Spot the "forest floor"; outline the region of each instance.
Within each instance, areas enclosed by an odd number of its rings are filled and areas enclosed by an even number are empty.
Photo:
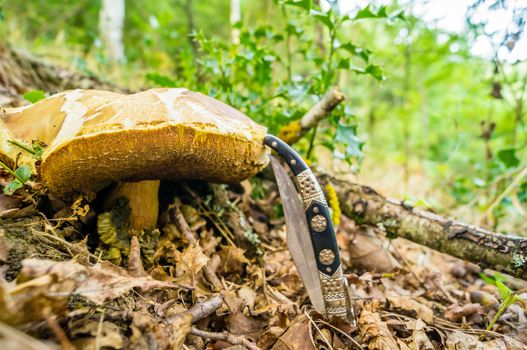
[[[122,229],[110,243],[100,243],[96,228],[97,216],[101,211],[96,201],[71,203],[60,201],[36,187],[17,191],[14,196],[0,196],[0,346],[4,349],[144,349],[314,349],[527,349],[527,321],[524,302],[519,301],[506,306],[503,299],[514,293],[481,278],[478,267],[401,239],[388,240],[379,228],[359,227],[343,216],[337,231],[346,276],[350,285],[357,322],[356,326],[337,321],[328,323],[312,307],[286,246],[286,230],[275,183],[263,175],[236,186],[227,187],[197,182],[163,184],[159,229],[143,232]],[[527,299],[526,283],[510,279],[505,282],[523,300]],[[498,311],[502,314],[489,332],[485,331]],[[10,178],[3,172],[0,184],[5,184]]]

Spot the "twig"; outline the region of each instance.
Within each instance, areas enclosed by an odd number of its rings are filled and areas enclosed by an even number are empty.
[[[95,350],[100,350],[101,348],[101,340],[103,325],[105,316],[104,309],[99,320],[95,342]]]
[[[43,313],[45,318],[50,328],[55,335],[59,341],[63,350],[74,350],[75,348],[66,335],[63,329],[61,328],[54,315],[52,315],[49,306]]]
[[[0,321],[0,339],[3,339],[2,343],[5,345],[9,344],[13,346],[13,350],[16,346],[21,349],[32,350],[51,350],[56,348],[51,346],[50,345],[32,337]]]
[[[207,317],[217,310],[221,305],[223,301],[221,294],[217,294],[203,302],[197,303],[185,312],[179,313],[168,318],[165,322],[168,323],[172,323],[174,320],[187,314],[190,314],[192,317],[192,323],[196,322]]]
[[[133,236],[131,240],[130,247],[128,262],[128,270],[131,276],[136,277],[143,277],[148,275],[144,269],[141,258],[141,254],[140,245],[137,236]]]
[[[185,236],[188,243],[191,244],[196,243],[197,239],[194,233],[190,227],[185,219],[181,210],[181,202],[177,197],[174,202],[169,209],[170,215],[172,216],[172,220],[175,221],[178,228]]]
[[[233,345],[241,345],[251,350],[259,350],[261,349],[242,335],[234,335],[227,332],[219,333],[200,330],[195,327],[192,327],[190,333],[190,334],[206,339],[216,340],[220,340],[225,341]]]
[[[303,136],[318,125],[320,121],[328,117],[331,112],[339,104],[345,100],[345,96],[339,91],[337,87],[334,87],[300,119],[284,126],[280,131],[278,135],[280,138],[289,144],[294,144]]]
[[[321,330],[315,322],[307,312],[305,312],[305,314],[308,318],[310,322],[316,329],[321,336],[324,341],[328,346],[330,350],[333,350],[333,348],[331,344],[325,336]],[[315,347],[316,349],[316,346],[312,337],[312,333],[310,331],[311,340],[313,344]]]

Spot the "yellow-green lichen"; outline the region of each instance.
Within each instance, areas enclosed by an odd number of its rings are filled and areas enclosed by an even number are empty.
[[[326,192],[328,200],[328,203],[331,209],[331,214],[333,223],[335,227],[339,225],[341,220],[341,210],[340,205],[336,191],[334,187],[331,183],[327,183],[325,187]]]
[[[296,120],[282,127],[278,134],[278,137],[285,142],[289,144],[291,144],[297,141],[301,134],[302,128],[299,120]]]

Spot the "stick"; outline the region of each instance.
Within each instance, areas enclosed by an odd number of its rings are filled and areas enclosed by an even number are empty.
[[[173,323],[177,319],[189,313],[192,317],[192,323],[196,322],[207,317],[217,310],[221,305],[223,301],[222,295],[217,294],[203,302],[197,303],[189,309],[183,312],[174,315],[163,321],[168,324]]]
[[[192,327],[190,333],[191,334],[205,339],[218,340],[222,340],[234,345],[241,345],[251,350],[260,350],[260,348],[243,336],[239,335],[234,335],[226,332],[220,333],[211,332],[200,330],[195,327]]]
[[[295,143],[304,135],[313,128],[317,126],[319,122],[329,116],[332,110],[334,110],[336,106],[345,100],[345,96],[339,91],[337,87],[334,87],[299,120],[294,121],[282,127],[277,136],[290,145]]]
[[[496,233],[479,227],[443,217],[430,212],[416,209],[408,206],[401,202],[385,198],[370,187],[333,178],[326,174],[318,174],[319,178],[323,183],[330,181],[335,185],[343,213],[359,224],[366,224],[384,228],[388,236],[395,237],[401,237],[444,253],[472,262],[484,268],[488,268],[527,280],[527,238]]]

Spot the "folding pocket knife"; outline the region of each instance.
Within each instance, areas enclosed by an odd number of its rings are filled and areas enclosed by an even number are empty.
[[[276,179],[283,205],[287,229],[287,244],[294,262],[307,290],[310,299],[315,309],[330,319],[336,317],[347,319],[350,323],[356,323],[350,299],[347,281],[343,275],[342,267],[335,232],[330,216],[329,208],[320,186],[313,173],[300,156],[287,144],[275,136],[267,135],[264,139],[264,143],[278,154],[287,164],[293,175],[298,191],[287,173],[278,160],[271,155],[271,163]]]

